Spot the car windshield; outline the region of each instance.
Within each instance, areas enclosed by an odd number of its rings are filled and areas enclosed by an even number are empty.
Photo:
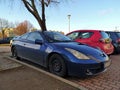
[[[48,42],[71,42],[72,40],[68,37],[58,32],[44,32],[45,38],[46,38]]]
[[[102,38],[104,39],[109,38],[109,36],[106,32],[102,31],[101,32]]]

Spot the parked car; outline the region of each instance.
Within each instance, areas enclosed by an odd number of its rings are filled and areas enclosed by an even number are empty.
[[[113,45],[111,44],[111,40],[107,33],[103,32],[105,31],[95,30],[78,30],[71,32],[66,35],[71,38],[73,40],[77,42],[78,42],[89,45],[90,46],[100,49],[105,52],[105,53],[109,55],[113,53],[114,49]]]
[[[65,75],[80,76],[85,76],[94,75],[99,73],[105,71],[110,64],[111,64],[111,60],[109,60],[108,56],[103,52],[99,50],[83,44],[71,41],[71,39],[64,35],[57,32],[47,31],[42,32],[40,31],[33,31],[35,32],[30,32],[23,35],[18,38],[14,39],[14,40],[11,47],[12,56],[16,58],[22,58],[38,64],[48,68],[50,72],[62,77],[67,76]]]
[[[20,37],[18,36],[14,36],[10,41],[10,46],[11,46],[13,41],[18,38]]]
[[[0,44],[9,44],[11,39],[14,37],[6,37],[8,38],[0,39]]]
[[[107,32],[112,40],[112,43],[115,49],[114,48],[114,53],[120,53],[120,32],[107,31],[106,30],[106,34]]]

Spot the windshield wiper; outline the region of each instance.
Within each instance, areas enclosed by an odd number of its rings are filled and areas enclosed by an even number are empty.
[[[64,42],[75,42],[71,40],[63,40],[65,41],[61,41]]]

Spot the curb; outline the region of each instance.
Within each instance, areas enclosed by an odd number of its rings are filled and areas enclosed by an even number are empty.
[[[9,53],[11,51],[3,51],[1,52],[0,53]]]
[[[12,60],[19,63],[29,67],[42,73],[54,78],[65,83],[67,83],[67,84],[72,86],[78,89],[79,90],[89,90],[75,83],[60,77],[48,72],[34,66],[28,64],[20,61],[13,58],[7,57],[9,56],[3,56],[6,57],[8,59]]]

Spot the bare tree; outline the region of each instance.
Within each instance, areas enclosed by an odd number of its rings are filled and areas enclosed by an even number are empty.
[[[14,33],[18,35],[21,35],[27,32],[27,26],[26,22],[23,22],[21,23],[16,27],[14,31],[16,31]]]
[[[42,31],[46,31],[47,29],[46,24],[45,11],[45,7],[47,7],[52,3],[59,3],[58,0],[22,0],[22,1],[29,12],[35,17],[39,24],[39,26],[40,26]],[[39,9],[39,5],[41,8],[41,14],[40,16]]]
[[[31,23],[31,22],[26,20],[23,22],[26,22],[27,26],[27,31],[30,31],[34,29],[34,27]]]
[[[7,20],[3,19],[0,18],[0,29],[2,33],[2,37],[4,40],[5,32],[5,28],[9,27],[9,22]]]
[[[18,25],[14,30],[14,33],[17,35],[21,35],[27,32],[32,30],[34,27],[33,26],[29,21],[25,20],[25,21],[19,24]]]

